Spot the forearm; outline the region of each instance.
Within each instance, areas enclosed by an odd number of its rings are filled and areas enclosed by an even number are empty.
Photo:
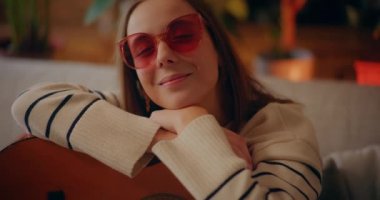
[[[19,96],[12,106],[12,113],[17,122],[23,126],[30,133],[41,138],[50,140],[62,146],[86,153],[115,169],[130,176],[135,175],[148,161],[153,156],[145,153],[147,149],[159,127],[159,126],[148,119],[128,113],[117,107],[119,102],[114,95],[107,95],[107,93],[91,92],[86,87],[64,84],[50,84],[32,88]]]
[[[305,199],[304,194],[310,199],[316,199],[319,194],[320,188],[320,183],[318,178],[309,167],[299,162],[294,162],[286,160],[255,163],[257,167],[253,170],[247,170],[245,161],[234,154],[228,143],[223,131],[216,121],[209,116],[204,116],[197,119],[189,125],[179,137],[171,141],[160,142],[153,148],[153,152],[160,158],[185,186],[196,199],[215,198],[238,199],[243,197],[247,199],[264,199],[266,194],[275,199]],[[268,193],[268,191],[274,191],[274,189],[285,192],[278,192]],[[294,172],[294,170],[303,175]]]

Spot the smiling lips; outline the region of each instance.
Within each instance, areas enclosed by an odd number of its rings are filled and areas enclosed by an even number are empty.
[[[185,79],[192,74],[190,73],[182,73],[180,74],[176,74],[168,76],[162,79],[159,83],[160,86],[172,85],[173,84],[180,82]]]

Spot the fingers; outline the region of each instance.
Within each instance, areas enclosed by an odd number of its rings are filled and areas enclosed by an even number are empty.
[[[172,132],[176,132],[175,128],[174,127],[175,123],[174,122],[175,120],[173,111],[167,110],[158,110],[160,111],[155,111],[151,113],[150,119],[154,121],[154,122],[158,124],[164,129],[168,130]]]
[[[151,152],[154,145],[159,142],[163,140],[171,140],[176,138],[178,136],[174,133],[163,129],[159,129],[153,138],[153,139],[148,147],[147,151],[150,152]]]
[[[245,160],[246,164],[246,168],[252,170],[253,166],[252,168],[252,161],[249,154],[247,152],[249,151],[244,151],[244,149],[243,148],[239,148],[235,146],[233,149],[234,153],[239,157]]]
[[[239,157],[245,160],[247,164],[247,169],[253,170],[253,165],[251,156],[246,143],[245,139],[239,135],[227,129],[225,129],[225,132],[234,153]]]

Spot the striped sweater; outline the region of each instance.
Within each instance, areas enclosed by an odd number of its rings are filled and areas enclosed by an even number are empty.
[[[230,146],[223,129],[212,115],[204,115],[193,120],[176,139],[168,141],[162,141],[153,146],[153,152],[173,173],[196,199],[318,199],[321,189],[321,162],[317,143],[311,123],[305,118],[299,105],[271,103],[262,109],[246,123],[240,133],[246,140],[255,166],[253,170],[246,169],[246,164],[244,160],[236,156]],[[139,173],[149,162],[152,158],[153,154],[145,152],[160,126],[147,118],[131,114],[125,111],[118,96],[110,92],[92,91],[82,86],[59,83],[36,85],[20,95],[12,105],[12,113],[16,121],[30,133],[40,138],[47,139],[67,148],[86,153],[116,170],[132,177]]]

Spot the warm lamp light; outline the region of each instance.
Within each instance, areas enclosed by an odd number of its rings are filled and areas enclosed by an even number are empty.
[[[365,85],[380,86],[380,62],[366,61],[356,61],[355,64],[356,75],[357,79],[357,83],[361,85]]]

